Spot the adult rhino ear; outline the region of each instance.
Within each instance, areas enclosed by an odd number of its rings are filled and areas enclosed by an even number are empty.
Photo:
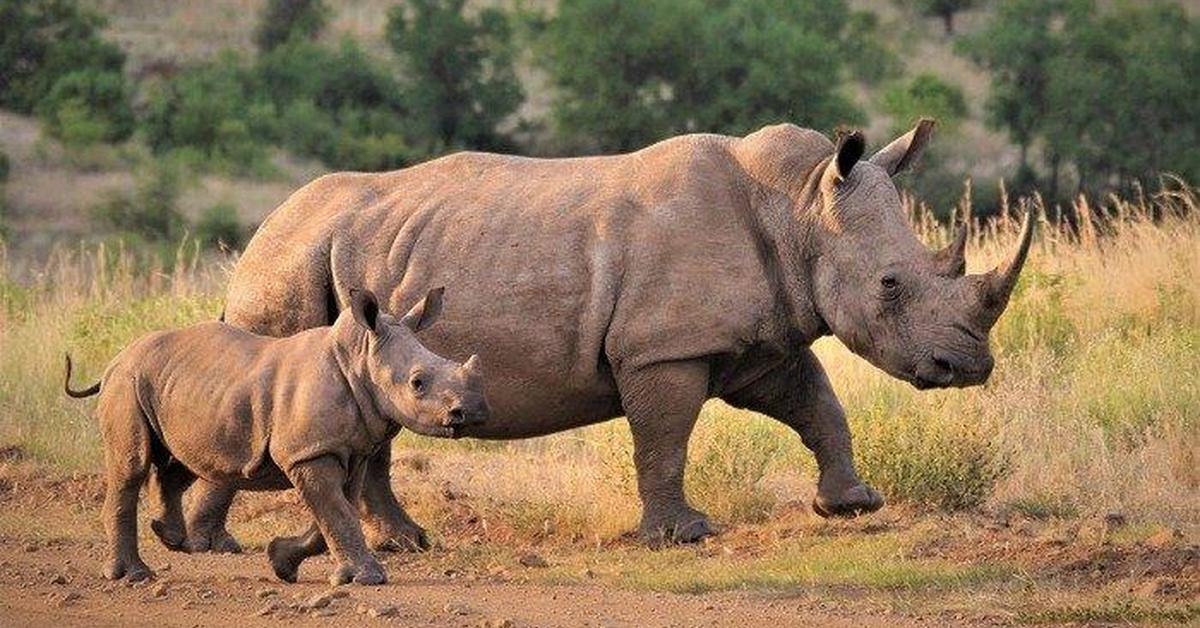
[[[861,158],[865,151],[865,140],[861,132],[856,130],[851,132],[842,134],[837,143],[835,154],[828,167],[827,174],[835,183],[839,183],[848,177],[851,171]]]
[[[444,287],[438,287],[429,291],[426,296],[413,306],[411,310],[401,318],[401,322],[408,326],[413,332],[418,332],[432,325],[441,314],[443,303]]]
[[[378,334],[377,325],[380,308],[376,297],[371,291],[366,289],[352,288],[350,292],[352,314],[355,320],[372,334]]]
[[[881,167],[892,176],[896,176],[915,165],[929,140],[936,122],[930,118],[921,118],[911,131],[893,141],[870,158],[870,162]]]

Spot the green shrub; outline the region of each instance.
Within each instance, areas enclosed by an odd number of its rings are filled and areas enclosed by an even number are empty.
[[[97,13],[82,8],[73,0],[8,0],[0,3],[0,53],[0,106],[26,114],[34,111],[62,77],[73,72],[121,72],[126,57],[116,45],[101,39],[99,35],[105,24],[104,18]]]
[[[263,9],[254,37],[256,44],[261,51],[268,52],[289,41],[300,39],[316,39],[329,20],[330,10],[322,0],[268,0]]]
[[[275,133],[272,110],[266,102],[251,99],[256,92],[256,79],[234,52],[221,54],[216,61],[191,68],[170,79],[150,87],[141,126],[147,141],[155,152],[160,153],[186,148],[195,150],[213,167],[229,169],[261,168],[266,160],[265,140],[269,140]]]
[[[215,248],[222,247],[237,249],[243,244],[244,231],[238,217],[236,208],[231,203],[218,203],[207,208],[202,212],[195,226],[195,237],[203,246]]]
[[[995,486],[1009,472],[1009,457],[993,440],[993,428],[939,408],[932,408],[932,412],[918,414],[917,410],[893,407],[883,398],[878,398],[872,407],[863,409],[854,415],[855,450],[858,468],[864,480],[882,492],[889,500],[914,503],[950,511],[972,508],[983,504],[990,496]]]
[[[726,523],[761,522],[769,515],[775,504],[775,496],[759,484],[791,436],[782,425],[770,419],[745,414],[722,404],[711,404],[702,412],[700,422],[689,446],[689,460],[685,480],[687,493],[697,506],[719,520]]]
[[[174,241],[182,237],[187,222],[177,210],[177,204],[182,188],[182,174],[178,166],[168,165],[155,166],[150,173],[143,175],[132,192],[119,192],[111,194],[109,198],[93,208],[93,218],[104,226],[114,230],[127,232],[155,241]]]
[[[38,112],[47,132],[68,145],[79,146],[102,142],[113,142],[128,139],[135,125],[123,74],[117,71],[88,69],[69,73],[57,80],[47,96],[38,104]]]
[[[1036,346],[1042,346],[1057,354],[1063,354],[1072,346],[1078,335],[1075,325],[1064,306],[1064,299],[1071,284],[1071,278],[1067,275],[1030,269],[1022,273],[1010,299],[1009,303],[995,330],[996,345],[1004,351],[1021,352]]]

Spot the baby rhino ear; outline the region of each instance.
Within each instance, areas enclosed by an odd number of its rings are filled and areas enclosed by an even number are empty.
[[[379,306],[376,297],[370,290],[353,288],[350,290],[351,304],[351,310],[355,321],[373,334],[377,333],[377,324],[379,312]]]
[[[425,297],[415,304],[412,309],[400,320],[414,332],[418,332],[432,325],[441,314],[443,302],[444,287],[438,287],[429,291]]]

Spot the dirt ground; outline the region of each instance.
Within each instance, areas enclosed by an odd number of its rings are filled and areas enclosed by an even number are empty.
[[[767,524],[734,526],[702,545],[651,553],[629,537],[591,546],[566,539],[533,540],[492,528],[493,541],[481,540],[479,527],[454,528],[467,512],[486,512],[486,503],[447,492],[443,519],[425,520],[440,538],[430,553],[381,555],[390,581],[380,587],[329,587],[330,557],[305,562],[296,585],[274,579],[261,548],[263,539],[301,525],[306,516],[289,493],[248,496],[234,514],[235,532],[249,543],[242,555],[188,555],[169,552],[147,535],[143,506],[141,551],[157,578],[143,583],[108,582],[99,576],[106,551],[97,515],[103,484],[95,474],[68,475],[24,461],[0,466],[0,626],[240,626],[367,624],[405,626],[782,626],[1008,625],[1020,623],[1115,624],[1184,624],[1200,622],[1200,547],[1191,533],[1115,520],[1049,522],[996,513],[930,517],[892,508],[870,519],[831,523],[818,520],[801,508],[785,509]]]

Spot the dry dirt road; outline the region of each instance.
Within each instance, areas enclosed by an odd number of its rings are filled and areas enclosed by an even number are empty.
[[[104,581],[99,575],[104,551],[100,543],[70,542],[30,542],[17,538],[0,538],[0,626],[55,626],[61,628],[105,626],[137,627],[298,625],[319,626],[354,624],[408,626],[816,626],[826,627],[899,625],[920,620],[822,610],[816,602],[802,598],[749,592],[696,595],[636,592],[586,585],[547,586],[466,579],[462,576],[426,573],[420,556],[389,556],[385,560],[392,582],[378,587],[343,586],[333,590],[324,580],[331,564],[328,558],[311,561],[302,568],[301,582],[290,586],[273,578],[260,551],[237,556],[183,556],[152,546],[142,548],[145,559],[159,572],[155,580],[134,585]]]

